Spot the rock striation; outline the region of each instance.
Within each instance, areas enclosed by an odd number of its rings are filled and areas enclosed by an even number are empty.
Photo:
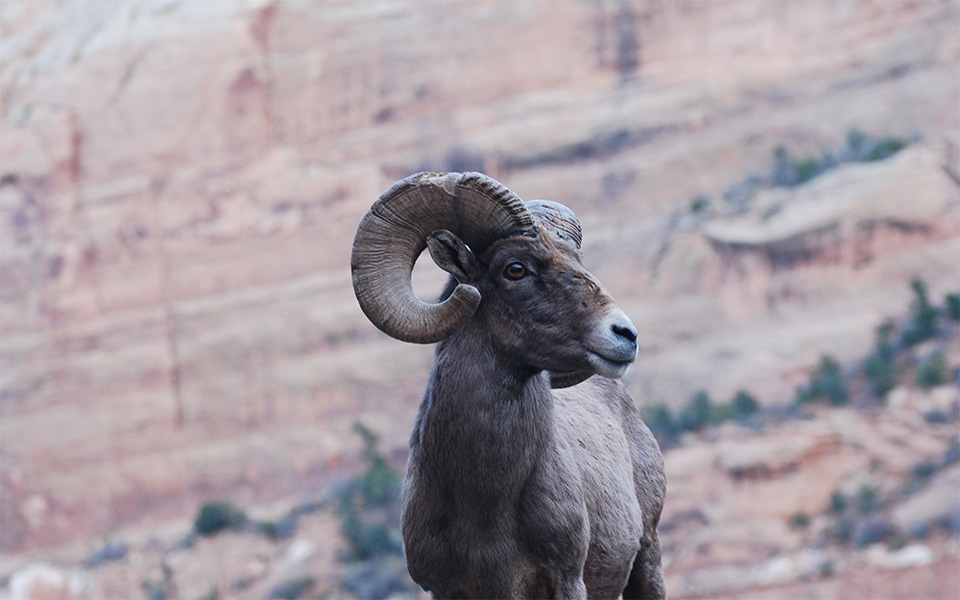
[[[877,322],[906,305],[910,278],[925,277],[935,297],[960,289],[956,250],[960,229],[957,165],[960,34],[957,3],[773,3],[480,2],[458,3],[338,2],[115,0],[95,3],[4,2],[0,9],[0,332],[0,547],[6,555],[186,517],[202,500],[227,496],[248,504],[316,492],[356,466],[349,424],[359,417],[401,455],[430,360],[430,348],[402,348],[371,329],[354,303],[347,265],[353,232],[364,210],[395,180],[417,170],[484,170],[525,198],[550,197],[574,208],[583,221],[590,266],[641,328],[642,356],[630,381],[635,397],[678,405],[701,387],[722,396],[747,385],[766,403],[789,394],[826,348],[843,360],[868,346]],[[793,189],[763,189],[735,215],[717,199],[716,210],[693,215],[691,198],[716,195],[768,167],[777,145],[815,154],[836,146],[854,128],[918,141],[883,163],[847,166]],[[425,294],[438,292],[442,277],[427,274]],[[804,450],[815,441],[798,441],[797,468],[804,471]],[[728,469],[753,470],[731,454]]]

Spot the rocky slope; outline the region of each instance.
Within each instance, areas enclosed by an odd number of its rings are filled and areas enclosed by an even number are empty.
[[[376,431],[399,465],[432,351],[386,339],[367,323],[353,301],[347,265],[353,230],[365,208],[396,179],[419,169],[486,171],[526,198],[545,197],[568,203],[583,220],[587,261],[642,330],[642,355],[629,380],[638,403],[680,406],[699,388],[722,398],[745,386],[766,405],[788,400],[824,351],[848,362],[871,345],[875,325],[906,306],[911,278],[923,277],[935,299],[959,288],[960,197],[957,170],[960,34],[956,2],[725,3],[515,2],[417,4],[393,2],[209,2],[120,0],[98,3],[4,2],[0,14],[0,372],[0,536],[4,574],[50,548],[184,521],[205,500],[227,498],[246,506],[321,493],[358,470],[359,443],[348,429],[358,417]],[[843,146],[851,129],[913,142],[887,160],[845,165],[798,186],[774,187],[775,148],[816,157]],[[443,278],[428,268],[417,274],[418,291],[434,294]],[[801,487],[810,475],[800,470],[789,483]]]

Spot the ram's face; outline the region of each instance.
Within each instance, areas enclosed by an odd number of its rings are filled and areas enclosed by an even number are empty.
[[[614,378],[624,374],[637,355],[637,334],[633,325],[599,281],[585,269],[580,252],[575,246],[544,231],[538,237],[509,239],[494,246],[484,257],[487,278],[481,292],[483,299],[478,317],[483,319],[497,344],[519,360],[538,368],[557,372],[584,371]]]
[[[435,260],[461,282],[478,288],[482,299],[474,318],[480,322],[498,351],[515,363],[559,374],[574,372],[617,378],[624,374],[637,355],[636,329],[605,289],[584,267],[579,249],[572,243],[543,229],[536,237],[513,237],[496,243],[477,259],[450,232],[436,232],[428,243]]]

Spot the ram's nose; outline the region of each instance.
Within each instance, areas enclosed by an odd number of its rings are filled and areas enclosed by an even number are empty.
[[[610,329],[612,333],[612,340],[616,349],[622,360],[631,362],[636,359],[637,351],[637,340],[638,334],[635,326],[625,314],[621,313],[614,318],[610,325]]]

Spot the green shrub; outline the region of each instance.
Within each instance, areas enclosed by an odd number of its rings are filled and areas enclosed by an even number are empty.
[[[349,548],[344,557],[349,560],[364,560],[399,551],[400,547],[388,524],[376,521],[372,522],[353,504],[342,505],[338,513],[341,519],[341,530],[349,544]]]
[[[867,154],[871,142],[869,136],[857,129],[853,129],[848,132],[847,139],[847,149],[853,156],[855,158],[859,160]]]
[[[733,408],[731,404],[727,403],[720,404],[711,404],[708,417],[708,425],[715,426],[723,422],[728,420],[733,417]]]
[[[896,362],[896,351],[891,341],[894,325],[888,321],[877,328],[875,350],[868,358],[865,365],[865,373],[875,397],[882,398],[896,386],[898,374]]]
[[[843,544],[849,542],[853,536],[855,524],[854,520],[849,515],[840,515],[835,521],[833,525],[828,531],[828,535],[837,542]]]
[[[950,422],[951,418],[949,414],[943,411],[933,409],[935,410],[925,411],[922,416],[925,422],[932,425],[938,425]]]
[[[812,374],[808,387],[798,387],[796,402],[801,403],[811,402],[819,400],[825,400],[836,407],[847,403],[849,395],[838,361],[827,355],[823,355],[816,371]]]
[[[924,461],[914,466],[911,471],[911,477],[917,480],[924,481],[933,476],[939,470],[939,465],[932,461]]]
[[[904,140],[893,137],[881,139],[874,143],[864,159],[867,161],[878,161],[889,157],[903,149],[908,143]]]
[[[760,408],[759,403],[754,396],[745,390],[739,390],[735,395],[731,403],[733,416],[739,419],[745,418],[757,412]]]
[[[926,284],[921,279],[915,279],[910,283],[915,296],[911,303],[911,325],[902,335],[902,342],[909,347],[936,336],[937,330],[936,324],[937,310],[930,304],[927,294]]]
[[[879,542],[890,539],[896,532],[895,528],[888,518],[880,515],[870,515],[858,521],[855,525],[852,538],[854,545],[860,548]]]
[[[871,514],[877,507],[877,489],[871,486],[864,484],[859,488],[855,497],[856,507],[859,513],[863,515]]]
[[[662,403],[658,403],[649,407],[643,411],[643,415],[644,421],[661,444],[663,444],[671,440],[680,432],[679,424],[674,417],[668,406]]]
[[[690,431],[700,429],[711,421],[712,403],[706,391],[700,391],[692,396],[687,406],[683,408],[679,415],[679,425],[682,430]]]
[[[847,499],[842,492],[836,490],[831,494],[830,505],[830,512],[836,514],[841,514],[847,509]]]
[[[700,196],[695,198],[690,201],[690,211],[694,214],[698,214],[704,211],[709,205],[709,199],[704,196]]]
[[[947,316],[952,319],[960,321],[960,294],[948,294],[945,298],[945,307]]]
[[[924,361],[918,370],[916,378],[916,383],[923,389],[927,390],[945,383],[949,380],[949,371],[943,351],[937,351]]]
[[[227,502],[214,502],[202,505],[194,522],[194,529],[197,534],[203,536],[211,536],[228,529],[235,530],[242,528],[247,521],[247,517],[243,512]]]
[[[823,170],[822,166],[819,160],[813,157],[807,157],[794,163],[794,169],[798,183],[803,183],[812,179],[821,173]]]
[[[377,449],[378,439],[370,430],[357,421],[352,428],[364,439],[363,459],[367,464],[366,471],[349,483],[341,493],[336,511],[341,520],[341,530],[349,545],[346,557],[350,560],[364,560],[402,551],[397,530],[398,520],[397,510],[400,490],[400,478]]]
[[[804,512],[797,512],[791,516],[788,522],[789,526],[793,529],[806,529],[810,524],[810,518],[808,514]]]

